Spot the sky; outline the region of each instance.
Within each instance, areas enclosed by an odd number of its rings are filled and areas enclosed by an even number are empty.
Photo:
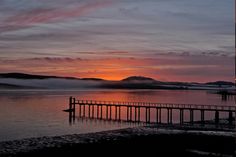
[[[112,80],[119,80],[129,76],[145,76],[154,78],[163,81],[171,81],[204,82],[220,80],[230,81],[234,81],[235,59],[235,49],[234,0],[116,0],[0,0],[0,72],[21,72],[35,74],[81,77],[94,77]]]

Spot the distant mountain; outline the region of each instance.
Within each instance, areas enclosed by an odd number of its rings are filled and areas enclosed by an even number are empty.
[[[52,76],[37,75],[26,74],[22,73],[2,73],[1,75],[0,73],[0,78],[8,78],[23,79],[43,79],[54,78],[58,78],[60,77]]]
[[[127,78],[126,78],[120,81],[113,81],[105,82],[102,86],[102,88],[120,89],[164,89],[171,88],[172,90],[172,87],[164,87],[162,82],[156,80],[152,78],[140,76],[132,76]],[[174,88],[176,89],[176,87],[173,87]]]
[[[209,82],[205,84],[210,85],[226,86],[233,86],[236,84],[232,82],[222,81],[217,81],[215,82]]]
[[[157,81],[153,79],[148,77],[138,76],[133,76],[126,78],[121,81],[126,81],[130,82],[135,81],[150,81],[155,82]]]
[[[99,81],[103,81],[103,79],[97,78],[83,78],[79,79],[81,78],[69,77],[64,77],[54,76],[38,75],[27,74],[21,73],[0,73],[0,78],[7,78],[22,79],[53,79],[51,78],[58,79],[67,79],[80,80],[84,80]]]

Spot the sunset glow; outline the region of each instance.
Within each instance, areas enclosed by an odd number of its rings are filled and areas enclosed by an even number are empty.
[[[149,0],[145,1],[99,0],[87,0],[82,2],[73,0],[60,0],[56,1],[34,0],[29,1],[25,0],[20,1],[16,0],[0,2],[0,73],[15,72],[20,72],[34,74],[65,76],[69,76],[83,78],[100,78],[110,80],[120,80],[126,77],[133,76],[145,76],[164,81],[188,81],[202,82],[222,80],[234,81],[234,45],[233,0],[208,0],[202,1],[188,0],[174,1],[170,2]]]
[[[128,154],[150,156],[196,157],[205,156],[235,156],[236,100],[236,82],[235,12],[235,0],[0,0],[0,157],[37,156],[84,156],[118,156],[122,157]]]

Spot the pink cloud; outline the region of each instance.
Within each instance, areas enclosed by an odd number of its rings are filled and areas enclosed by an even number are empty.
[[[111,4],[111,0],[104,0],[102,1],[95,1],[87,3],[82,4],[80,3],[76,4],[72,7],[60,8],[38,8],[19,13],[16,15],[11,16],[4,20],[2,25],[0,25],[0,32],[16,30],[31,27],[34,25],[43,23],[54,22],[67,19],[70,18],[83,16],[83,15],[99,8],[101,8]]]

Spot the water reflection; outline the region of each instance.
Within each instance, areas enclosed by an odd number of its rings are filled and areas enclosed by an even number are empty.
[[[109,121],[126,122],[135,122],[140,123],[140,122],[160,124],[165,123],[170,124],[177,123],[183,125],[187,124],[192,125],[196,123],[206,124],[205,123],[216,125],[232,125],[235,115],[235,106],[211,106],[207,105],[203,106],[202,105],[178,104],[158,104],[130,102],[121,102],[99,101],[86,101],[76,100],[71,97],[69,107],[71,108],[65,111],[69,113],[69,122],[70,124],[74,123],[75,119],[75,112],[78,112],[77,116],[82,119],[85,118],[91,119],[96,119]]]
[[[222,101],[220,95],[208,93],[205,91],[192,91],[188,90],[184,91],[173,90],[175,91],[167,90],[106,90],[100,91],[92,90],[90,91],[0,91],[0,127],[1,125],[0,134],[0,141],[7,140],[11,140],[31,137],[50,136],[79,133],[83,133],[100,131],[121,128],[130,127],[130,124],[126,123],[118,124],[120,123],[102,123],[97,124],[92,121],[88,121],[86,125],[80,121],[75,120],[79,113],[75,113],[75,118],[70,120],[72,125],[68,125],[68,113],[62,112],[68,105],[68,97],[71,96],[81,99],[94,100],[114,101],[151,102],[174,103],[179,103],[219,105],[235,105],[234,100],[230,99],[226,101]],[[163,111],[162,115],[163,122],[165,119],[166,112]],[[173,121],[177,121],[179,118],[173,115]],[[120,115],[125,118],[125,110]],[[112,108],[112,115],[114,116],[115,109]],[[151,116],[151,120],[154,120],[155,116]],[[142,118],[146,116],[141,113]],[[185,113],[187,117],[189,113]],[[151,115],[155,113],[151,113]]]

